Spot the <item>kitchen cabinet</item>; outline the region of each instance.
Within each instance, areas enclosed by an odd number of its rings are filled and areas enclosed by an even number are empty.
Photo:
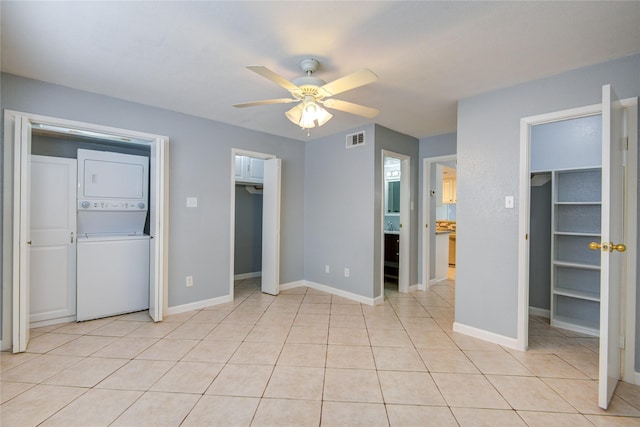
[[[436,239],[435,246],[436,250],[435,261],[435,280],[439,281],[446,279],[448,274],[449,260],[449,232],[436,232],[435,241]]]
[[[398,280],[399,266],[399,242],[400,238],[399,234],[385,233],[384,238],[384,275],[386,280],[388,278]]]
[[[551,306],[550,321],[551,325],[595,336],[599,336],[600,290],[600,251],[589,250],[588,246],[591,241],[600,241],[601,225],[601,168],[596,168],[585,169],[554,171],[552,175],[552,204],[551,221],[552,227],[551,268]]]
[[[442,203],[447,204],[452,204],[456,203],[456,178],[447,178],[442,180]]]
[[[449,253],[448,260],[449,266],[454,267],[455,267],[456,253],[456,234],[454,233],[450,233],[449,238]]]
[[[237,183],[262,184],[264,181],[264,161],[265,160],[246,156],[235,156],[235,178]]]

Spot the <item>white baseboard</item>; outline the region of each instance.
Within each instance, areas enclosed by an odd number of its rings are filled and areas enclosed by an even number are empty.
[[[261,277],[261,271],[257,271],[259,272],[255,272],[243,273],[234,275],[234,280],[243,280],[252,278]]]
[[[374,298],[374,305],[380,305],[384,303],[384,296],[381,296]]]
[[[429,286],[439,283],[448,279],[447,278],[445,275],[445,277],[430,279],[429,284]]]
[[[634,377],[635,385],[639,385],[640,387],[640,372],[635,371],[634,373]]]
[[[72,316],[69,316],[53,319],[29,322],[29,327],[30,329],[47,326],[65,323],[74,322],[77,320],[76,315]]]
[[[279,286],[279,290],[283,291],[284,290],[292,289],[294,288],[307,286],[304,280],[300,280],[298,281],[291,282],[284,284],[280,284]]]
[[[8,340],[0,340],[0,351],[6,351],[10,349],[9,343],[5,348],[5,343],[8,343]]]
[[[420,283],[419,283],[415,286],[417,286],[418,290],[422,291],[426,291],[427,289],[427,285]]]
[[[233,297],[230,295],[225,295],[225,296],[204,300],[172,307],[168,307],[166,311],[166,315],[172,315],[194,310],[198,310],[204,308],[233,301]]]
[[[517,339],[508,337],[491,332],[454,322],[453,327],[453,331],[486,341],[507,347],[517,350],[524,351],[518,345]]]
[[[543,309],[535,307],[529,306],[529,314],[549,319],[550,317],[550,310],[546,309]]]
[[[420,284],[416,284],[409,286],[409,292],[418,291],[416,290],[421,290],[420,288]]]
[[[306,286],[318,290],[323,291],[328,293],[355,301],[361,303],[373,306],[376,305],[376,298],[370,298],[359,295],[346,291],[338,289],[325,285],[309,281],[304,281]]]

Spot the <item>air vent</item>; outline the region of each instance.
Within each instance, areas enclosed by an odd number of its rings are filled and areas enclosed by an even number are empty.
[[[366,132],[362,131],[357,133],[351,134],[346,136],[346,148],[350,148],[360,146],[365,144],[365,133]]]

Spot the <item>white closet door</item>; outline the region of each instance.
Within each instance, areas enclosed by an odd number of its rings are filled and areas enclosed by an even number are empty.
[[[75,159],[40,156],[33,155],[31,159],[31,211],[30,286],[30,321],[34,322],[74,316],[76,312],[76,212],[75,208],[77,180],[76,176],[77,163]]]
[[[624,233],[623,226],[624,195],[625,185],[624,180],[623,109],[610,85],[603,86],[602,115],[603,124],[602,131],[602,205],[600,318],[599,381],[599,407],[607,408],[621,375],[621,341],[622,337],[621,322],[621,287],[623,262],[625,254],[618,245],[623,244]]]
[[[263,215],[262,242],[262,292],[274,295],[279,294],[280,230],[281,172],[281,159],[269,159],[264,161]]]

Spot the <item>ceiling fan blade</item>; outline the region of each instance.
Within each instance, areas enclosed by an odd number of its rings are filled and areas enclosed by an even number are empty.
[[[299,101],[294,99],[288,98],[281,98],[277,99],[273,99],[258,101],[236,104],[232,105],[235,107],[240,108],[255,106],[275,104],[286,103],[296,102]]]
[[[263,66],[247,66],[246,68],[272,81],[290,92],[293,91],[299,90],[298,86],[297,86],[283,77],[276,73]]]
[[[374,108],[368,107],[353,103],[345,101],[334,99],[328,99],[323,101],[323,105],[329,108],[338,110],[357,115],[368,118],[373,118],[379,114],[379,110]]]
[[[320,88],[328,94],[324,96],[331,96],[356,88],[376,81],[378,78],[370,69],[363,69],[328,83]]]

